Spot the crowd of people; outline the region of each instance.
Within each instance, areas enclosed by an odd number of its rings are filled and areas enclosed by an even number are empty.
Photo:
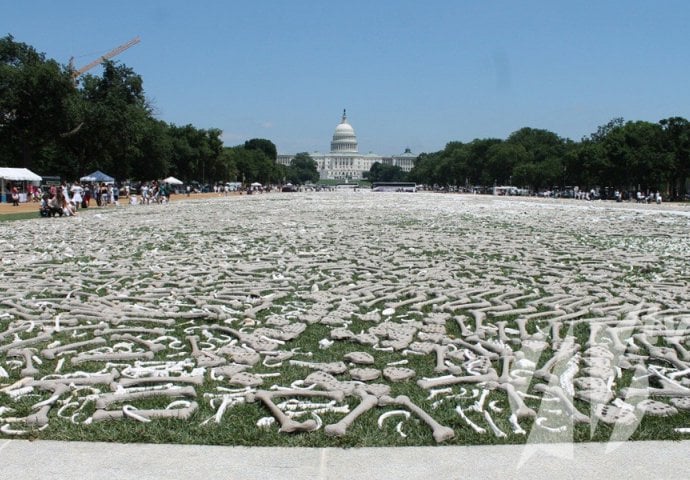
[[[160,204],[168,202],[172,193],[169,185],[154,180],[154,181],[142,183],[136,190],[131,190],[129,185],[119,186],[112,183],[89,183],[83,184],[76,182],[70,184],[63,182],[59,185],[46,186],[43,190],[39,189],[33,198],[40,203],[40,215],[45,217],[64,216],[72,216],[77,215],[79,209],[91,207],[93,199],[97,207],[105,207],[109,205],[119,206],[122,198],[133,205],[139,204],[146,205],[154,203]]]
[[[169,202],[171,193],[172,193],[170,185],[153,180],[154,181],[142,183],[139,188],[139,197],[135,194],[129,195],[129,187],[125,187],[128,193],[130,204],[135,205],[140,203],[146,205],[154,203],[160,204]]]
[[[103,207],[109,204],[119,205],[119,188],[112,184],[101,183],[81,184],[77,182],[70,184],[64,182],[60,185],[51,185],[44,190],[40,197],[40,215],[45,217],[64,216],[72,216],[77,215],[79,208],[87,208],[91,206],[91,200],[94,199],[98,207]]]

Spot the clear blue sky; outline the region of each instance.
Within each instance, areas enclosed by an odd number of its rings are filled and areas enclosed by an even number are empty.
[[[363,153],[395,154],[409,147],[416,153],[441,150],[447,142],[490,137],[504,138],[521,127],[543,128],[577,141],[614,117],[655,122],[670,116],[690,117],[690,3],[686,0],[643,1],[501,0],[354,0],[335,2],[312,0],[183,1],[177,0],[60,1],[0,0],[0,36],[8,33],[65,65],[73,55],[79,67],[139,34],[142,42],[115,58],[143,76],[146,95],[153,101],[158,118],[177,125],[192,124],[200,128],[221,128],[226,145],[236,145],[254,137],[271,139],[282,153],[328,151],[332,134],[345,107]]]

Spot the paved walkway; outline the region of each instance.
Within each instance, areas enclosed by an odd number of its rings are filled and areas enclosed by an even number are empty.
[[[543,480],[578,479],[686,479],[690,477],[690,442],[629,442],[621,444],[602,444],[598,443],[509,446],[322,449],[128,444],[10,440],[0,440],[0,462],[3,478],[15,480],[44,479],[58,480],[91,479],[127,480],[186,479],[344,479],[351,480],[400,479],[490,479],[532,479]]]

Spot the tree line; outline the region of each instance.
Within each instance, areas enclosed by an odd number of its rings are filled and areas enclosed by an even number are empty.
[[[182,126],[171,124],[156,118],[154,108],[145,95],[142,78],[127,66],[110,61],[104,62],[101,76],[83,75],[75,82],[72,70],[8,35],[0,40],[0,166],[23,166],[43,175],[58,175],[70,181],[99,168],[117,179],[149,180],[173,175],[186,182],[194,180],[204,183],[231,181],[270,183],[302,183],[319,180],[316,164],[306,153],[297,154],[289,167],[278,164],[276,146],[268,139],[250,139],[240,146],[224,147],[220,128],[200,129],[190,124]],[[544,129],[523,128],[502,139],[493,138],[477,139],[467,143],[453,141],[437,152],[420,154],[408,175],[396,166],[375,164],[367,175],[370,181],[409,181],[442,187],[486,187],[508,184],[535,191],[576,186],[585,190],[608,187],[622,191],[660,191],[673,198],[683,197],[688,191],[687,179],[690,175],[690,122],[682,117],[670,117],[657,122],[613,120],[577,143]]]
[[[190,124],[182,126],[171,124],[156,118],[154,108],[145,95],[142,78],[127,66],[105,60],[101,76],[86,74],[75,80],[72,70],[8,35],[0,39],[0,166],[25,167],[42,175],[58,176],[71,181],[98,169],[120,180],[153,180],[172,175],[186,182],[194,180],[203,183],[234,181],[272,183],[301,179],[305,174],[302,156],[295,165],[285,166],[277,164],[277,149],[269,139],[251,139],[239,146],[225,147],[222,140],[222,131],[216,128],[200,129]],[[310,179],[317,170],[314,162],[309,172]]]
[[[545,129],[523,128],[509,135],[507,139],[476,139],[468,143],[449,142],[442,151],[420,154],[406,179],[413,182],[441,187],[467,188],[512,185],[535,192],[543,190],[560,190],[575,186],[585,190],[607,188],[622,191],[662,192],[674,199],[682,198],[688,191],[687,181],[690,176],[690,122],[682,117],[670,117],[655,123],[644,121],[625,121],[621,118],[615,118],[578,142],[563,138]],[[384,170],[379,166],[379,171],[401,175],[390,168]]]

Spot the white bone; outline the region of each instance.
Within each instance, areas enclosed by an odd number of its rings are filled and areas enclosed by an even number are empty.
[[[427,389],[461,383],[471,383],[494,382],[498,380],[498,376],[492,368],[487,374],[481,375],[474,375],[461,377],[451,376],[446,376],[428,379],[424,378],[417,381],[417,385],[422,388]]]
[[[72,365],[77,365],[88,362],[101,362],[122,361],[126,361],[146,359],[150,360],[154,358],[154,353],[150,351],[144,352],[126,352],[116,353],[94,354],[81,354],[71,359]]]
[[[487,432],[484,428],[480,427],[470,420],[465,414],[462,408],[458,405],[459,406],[456,406],[455,410],[458,414],[475,432],[479,434],[483,434]]]
[[[147,419],[166,418],[185,420],[189,418],[198,408],[198,404],[195,402],[191,402],[188,407],[171,409],[137,410],[135,414]],[[126,416],[125,412],[121,409],[113,411],[103,410],[97,410],[91,418],[95,422],[108,420],[121,419]]]
[[[449,427],[441,425],[427,413],[415,404],[406,395],[401,395],[394,398],[386,396],[379,397],[379,405],[383,406],[393,404],[403,406],[412,412],[429,426],[432,430],[432,435],[436,442],[439,443],[454,437],[454,431]]]
[[[151,422],[151,419],[140,415],[136,413],[136,408],[130,405],[124,405],[122,408],[122,412],[125,417],[131,418],[138,421],[143,423],[147,423]]]
[[[398,432],[402,438],[407,438],[407,435],[403,432],[402,431],[402,426],[403,422],[401,420],[396,426],[396,432]]]
[[[270,416],[271,417],[263,417],[258,420],[256,424],[257,427],[264,429],[270,428],[273,424],[275,424],[276,420],[274,417]]]
[[[483,413],[484,417],[492,430],[495,436],[499,438],[504,438],[508,436],[501,430],[498,427],[493,420],[489,412],[487,411],[483,411]]]
[[[204,380],[202,376],[193,376],[183,375],[181,376],[155,376],[132,378],[122,378],[110,384],[110,388],[114,391],[120,388],[126,388],[134,385],[168,383],[170,382],[175,383],[183,383],[201,386]]]
[[[35,404],[30,408],[34,409],[41,408],[45,406],[52,405],[65,393],[69,391],[69,387],[66,385],[57,384],[54,389],[54,394],[49,398],[41,402]]]
[[[526,435],[526,431],[520,427],[518,419],[516,415],[512,413],[509,417],[509,423],[510,421],[512,427],[515,434]]]
[[[312,431],[317,427],[317,423],[313,420],[308,420],[304,422],[296,422],[289,417],[273,403],[272,399],[276,397],[293,396],[321,396],[339,401],[344,400],[344,393],[341,391],[315,391],[293,390],[282,390],[272,391],[260,390],[255,393],[248,393],[246,397],[247,401],[251,403],[257,400],[262,401],[281,425],[279,431],[289,433],[299,431]]]
[[[379,429],[382,429],[384,423],[386,419],[392,416],[401,415],[405,416],[405,419],[409,419],[411,415],[410,411],[404,410],[391,410],[380,415],[377,422]]]
[[[509,399],[509,403],[511,410],[511,412],[519,418],[531,417],[532,418],[536,417],[536,412],[524,403],[523,396],[527,397],[527,395],[521,395],[522,392],[518,392],[512,384],[508,383],[500,384],[497,387],[507,392]],[[538,396],[536,399],[541,400]]]
[[[572,397],[569,398],[560,386],[550,386],[543,384],[536,384],[534,390],[539,392],[548,393],[558,398],[571,416],[575,423],[590,423],[590,418],[578,411],[571,399]]]
[[[378,399],[373,395],[369,394],[362,389],[356,389],[355,392],[361,399],[361,400],[357,407],[336,423],[328,425],[324,428],[324,434],[331,436],[344,436],[351,425],[358,417],[378,404]]]
[[[38,336],[34,337],[24,340],[18,340],[11,343],[7,345],[0,346],[0,353],[6,352],[10,350],[19,349],[31,345],[44,342],[50,340],[50,334],[39,334]]]
[[[426,400],[430,400],[441,394],[452,394],[452,390],[451,386],[446,388],[436,389],[431,389],[429,390],[429,394]]]
[[[53,359],[60,353],[65,352],[69,350],[74,350],[86,346],[99,345],[103,345],[107,343],[105,339],[98,337],[89,340],[68,344],[53,348],[47,348],[41,351],[41,355],[47,359]]]
[[[539,427],[545,430],[555,433],[561,433],[567,431],[567,426],[563,425],[559,427],[551,427],[544,425],[544,422],[548,420],[547,419],[546,417],[539,417],[535,420],[535,424]]]
[[[475,402],[472,406],[468,408],[468,410],[472,410],[476,412],[480,413],[484,412],[483,407],[486,399],[490,391],[487,389],[483,389],[480,397],[478,401]]]
[[[156,353],[165,349],[166,348],[164,345],[145,340],[130,334],[127,333],[123,334],[114,334],[109,337],[113,340],[125,340],[133,342],[144,346],[153,352]]]

